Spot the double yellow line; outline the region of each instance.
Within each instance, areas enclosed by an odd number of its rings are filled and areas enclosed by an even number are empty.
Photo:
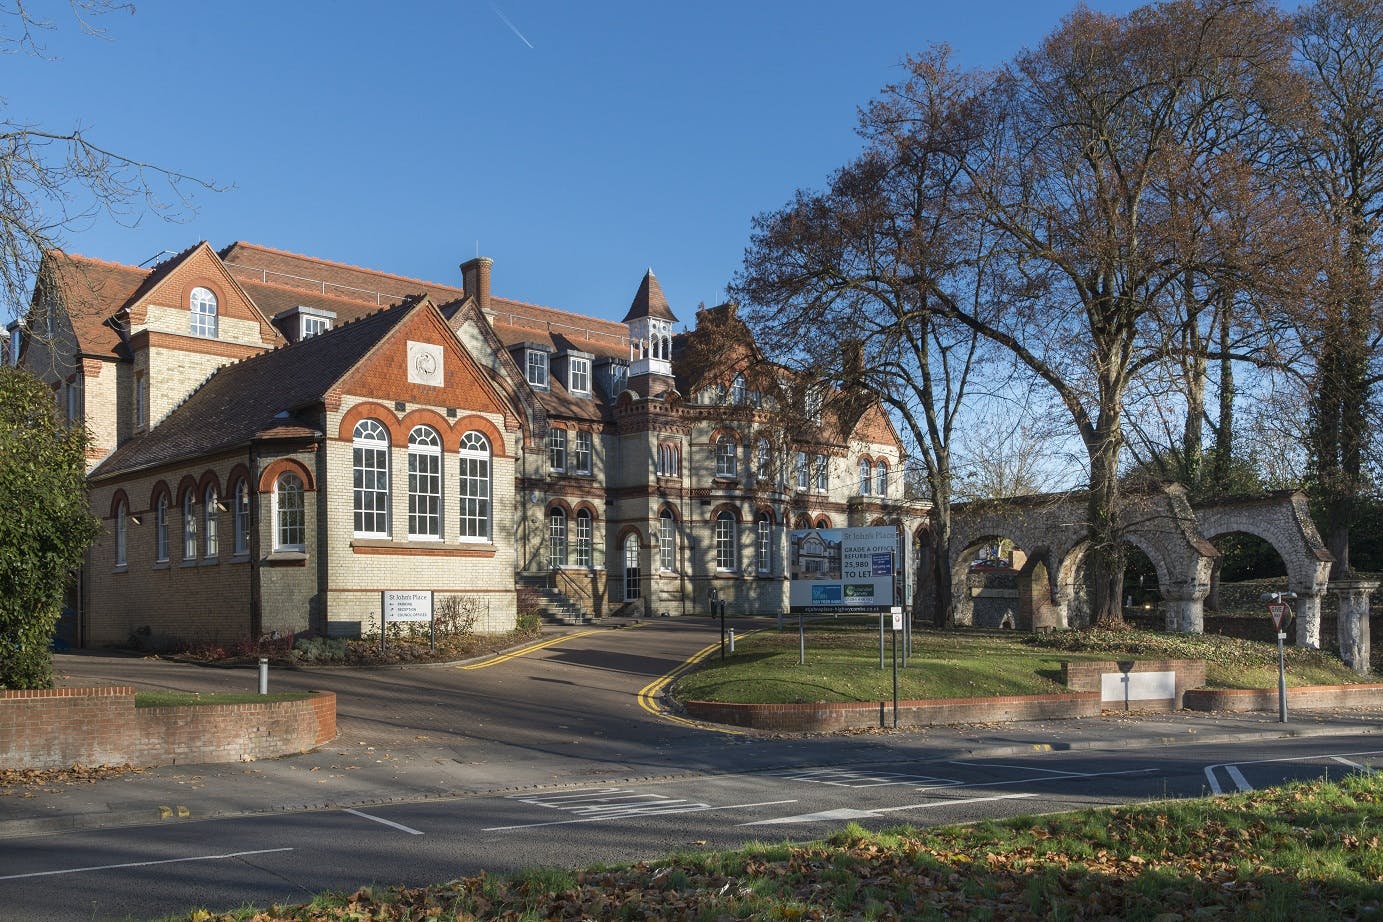
[[[492,659],[481,662],[456,667],[463,670],[474,670],[486,668],[571,640],[590,635],[603,632],[608,629],[593,629],[562,635],[499,655]]]
[[[672,714],[657,700],[667,686],[705,659],[721,648],[718,640],[706,646],[690,656],[672,670],[643,687],[638,693],[637,700],[640,707],[655,717],[698,729],[733,735],[744,735],[742,731],[695,721]]]

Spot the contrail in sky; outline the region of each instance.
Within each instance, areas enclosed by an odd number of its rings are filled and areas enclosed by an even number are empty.
[[[492,1],[489,6],[498,18],[526,45],[531,49],[535,47],[500,10]]]

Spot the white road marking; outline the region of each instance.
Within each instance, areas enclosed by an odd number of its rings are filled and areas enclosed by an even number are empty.
[[[1236,765],[1226,765],[1225,768],[1226,773],[1234,783],[1239,792],[1246,793],[1255,790]]]
[[[780,777],[786,780],[822,784],[850,788],[864,788],[896,785],[901,786],[932,787],[959,784],[959,781],[911,774],[890,772],[866,772],[834,768],[815,768],[811,769],[794,769],[768,773],[772,777]]]
[[[344,809],[343,812],[347,813],[369,820],[388,826],[412,835],[423,835],[423,832],[393,821],[372,815],[353,809]]]
[[[798,802],[794,799],[718,806],[701,803],[676,802],[687,806],[673,806],[660,808],[657,804],[644,808],[632,808],[626,812],[614,815],[588,816],[566,820],[485,828],[480,831],[504,831],[593,822],[642,816],[669,815],[713,811],[718,811],[787,804]]]
[[[1375,770],[1366,765],[1350,760],[1341,756],[1331,756],[1330,758],[1335,761],[1361,772],[1368,773],[1373,773]]]
[[[770,819],[738,824],[738,826],[777,825],[832,820],[846,820],[877,817],[886,813],[907,810],[933,808],[1004,800],[1032,798],[1038,796],[1033,793],[1018,793],[988,797],[939,800],[920,804],[859,810],[848,808],[837,809],[808,814]]]
[[[0,881],[117,869],[153,866],[175,863],[227,859],[255,855],[293,851],[290,847],[199,856],[125,863],[55,870],[0,876]]]
[[[952,760],[949,764],[971,767],[986,767],[1013,770],[1023,770],[1041,772],[1048,774],[1066,776],[1077,775],[1080,773],[1043,768],[1024,764],[1020,765],[1010,765],[994,763],[977,763],[958,760]]]
[[[1215,770],[1223,768],[1227,773],[1234,771],[1242,779],[1242,775],[1233,766],[1268,764],[1288,762],[1303,762],[1326,758],[1350,764],[1345,758],[1351,756],[1375,756],[1383,752],[1378,750],[1354,752],[1338,754],[1316,754],[1305,756],[1276,758],[1235,763],[1219,763],[1206,766],[1203,771],[1207,779],[1207,783],[1213,794],[1221,796],[1224,792],[1215,775]],[[1241,791],[1254,790],[1250,787],[1240,787]]]

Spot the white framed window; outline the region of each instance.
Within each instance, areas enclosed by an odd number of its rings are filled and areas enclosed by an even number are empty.
[[[585,358],[572,357],[568,356],[568,388],[573,394],[590,395],[590,360]]]
[[[744,375],[737,373],[733,379],[730,391],[730,398],[732,403],[737,406],[744,406],[747,402],[747,384]]]
[[[147,424],[148,402],[147,377],[142,374],[138,374],[135,381],[135,424],[137,428],[142,428]]]
[[[756,521],[756,568],[759,573],[766,574],[772,572],[772,522],[768,512],[760,512]]]
[[[115,545],[115,567],[125,567],[127,563],[127,541],[128,519],[128,507],[122,499],[116,506],[114,529]]]
[[[815,461],[815,488],[817,492],[827,492],[829,488],[829,466],[827,457],[824,455],[817,455]]]
[[[528,349],[526,353],[526,369],[527,379],[531,386],[545,389],[549,387],[549,356],[544,350]]]
[[[676,571],[676,523],[671,510],[664,509],[660,514],[659,521],[659,557],[660,569],[664,571]]]
[[[680,452],[675,444],[663,442],[658,444],[657,453],[657,472],[659,476],[674,477],[680,477]]]
[[[862,496],[871,494],[872,480],[872,466],[870,461],[864,457],[859,460],[859,492]]]
[[[575,435],[574,464],[575,472],[581,474],[591,474],[593,467],[593,438],[591,433],[586,431],[578,431]]]
[[[277,478],[274,495],[274,551],[305,551],[305,490],[303,480],[296,473],[283,473]]]
[[[389,533],[389,437],[386,428],[375,419],[363,419],[356,425],[353,435],[353,499],[354,533],[359,536],[387,537]]]
[[[796,485],[797,489],[804,492],[808,490],[810,486],[809,474],[807,457],[806,453],[798,451],[795,455],[795,461]]]
[[[756,444],[755,453],[755,472],[756,482],[767,483],[770,478],[770,467],[771,459],[770,446],[767,439],[759,439]]]
[[[156,553],[155,558],[157,562],[167,562],[169,558],[168,523],[168,497],[166,493],[160,495],[156,503],[155,524],[155,535]]]
[[[464,541],[488,541],[490,537],[490,487],[491,477],[490,444],[480,432],[468,431],[463,435],[460,445],[460,539]]]
[[[813,386],[808,389],[804,397],[804,412],[809,421],[820,423],[823,407],[823,400],[821,391],[819,387]]]
[[[716,448],[716,477],[737,477],[737,442],[730,435],[722,435],[717,439]]]
[[[196,560],[198,548],[196,504],[196,497],[192,490],[188,490],[184,497],[182,505],[184,540],[184,560]]]
[[[80,422],[82,415],[81,392],[82,376],[76,376],[73,381],[66,386],[66,418],[68,422]]]
[[[630,533],[625,539],[623,548],[625,587],[625,601],[637,601],[641,597],[639,554],[639,543],[637,534]]]
[[[300,339],[306,339],[327,332],[331,327],[331,321],[328,317],[305,314],[300,314]]]
[[[888,477],[889,469],[887,464],[883,461],[878,461],[875,467],[876,478],[875,489],[875,494],[885,498],[888,494]]]
[[[548,557],[549,567],[555,569],[566,566],[568,561],[567,532],[567,517],[564,510],[559,507],[553,507],[549,512]]]
[[[190,331],[192,335],[213,338],[217,337],[218,327],[218,320],[217,316],[218,304],[215,294],[205,287],[195,287],[190,294]]]
[[[236,556],[247,555],[249,551],[250,510],[250,498],[248,482],[243,477],[237,483],[234,489],[233,540],[233,551]]]
[[[565,472],[567,461],[567,434],[565,430],[557,428],[553,428],[548,430],[547,441],[550,471]]]
[[[610,367],[610,399],[613,400],[619,396],[626,388],[628,377],[628,367],[621,364],[612,364]]]
[[[717,570],[726,571],[734,571],[738,570],[737,561],[737,523],[732,513],[725,511],[717,515],[715,526],[715,544],[716,566]]]
[[[410,540],[440,540],[442,536],[442,511],[441,440],[436,430],[426,426],[415,426],[410,433],[408,444],[408,496],[409,508],[408,531]]]
[[[216,559],[219,554],[219,525],[218,514],[219,496],[215,486],[208,486],[204,495],[204,556],[208,559]]]
[[[593,560],[592,519],[591,513],[587,510],[583,509],[576,514],[574,536],[575,564],[581,567],[591,567]]]

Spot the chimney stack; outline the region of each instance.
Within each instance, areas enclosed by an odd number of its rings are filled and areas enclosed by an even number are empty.
[[[473,297],[482,311],[490,312],[490,277],[493,260],[488,257],[477,257],[461,264],[460,268],[462,273],[463,281],[463,287],[467,295]]]

